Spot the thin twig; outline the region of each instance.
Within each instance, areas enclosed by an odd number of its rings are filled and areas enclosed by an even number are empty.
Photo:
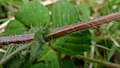
[[[16,55],[18,53],[23,50],[27,48],[32,44],[30,42],[29,44],[25,44],[19,47],[13,52],[7,56],[6,57],[6,58],[0,60],[0,66],[4,64],[10,59]]]
[[[6,52],[1,59],[1,60],[7,57],[11,52],[14,46],[14,44],[10,44],[10,46],[8,47]]]
[[[45,41],[48,41],[52,39],[58,38],[62,36],[67,35],[74,32],[86,29],[92,27],[97,26],[102,24],[107,23],[109,22],[120,18],[120,12],[116,12],[118,13],[113,13],[108,15],[93,19],[89,20],[85,22],[82,22],[69,25],[56,29],[52,32],[44,37]],[[9,36],[4,37],[0,37],[0,44],[4,44],[9,43],[7,44],[11,43],[24,42],[33,40],[34,36],[33,34],[25,34],[23,35]]]
[[[33,40],[34,36],[34,34],[21,34],[23,35],[18,35],[10,36],[0,37],[0,44],[4,44],[2,45],[6,44],[17,43],[17,44],[21,43],[25,43],[30,42]]]
[[[0,49],[1,54],[2,53],[6,53],[6,50],[2,49]]]
[[[111,36],[109,36],[110,38],[113,42],[115,46],[120,47],[119,43]]]
[[[0,33],[4,32],[4,31],[6,27],[9,22],[15,19],[14,17],[13,17],[9,19],[2,24],[0,26]]]
[[[118,64],[113,63],[105,61],[92,59],[87,57],[85,57],[81,55],[79,55],[78,58],[83,59],[83,60],[91,62],[100,64],[105,65],[109,67],[116,68],[120,68],[120,65]]]
[[[91,48],[90,54],[90,58],[93,59],[94,57],[95,52],[94,54],[95,51],[95,43],[93,41]],[[91,63],[93,62],[89,63],[89,68],[92,68],[93,67],[93,63]]]
[[[113,63],[105,61],[92,59],[81,55],[77,56],[77,57],[90,62],[101,64],[111,67],[116,68],[120,68],[120,65],[118,64]],[[4,64],[10,59],[16,55],[16,54],[25,49],[31,46],[31,43],[25,45],[23,45],[19,47],[13,52],[4,59],[0,61],[0,66]]]

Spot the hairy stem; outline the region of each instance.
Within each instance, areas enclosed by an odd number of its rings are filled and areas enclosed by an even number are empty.
[[[71,33],[86,29],[92,27],[97,26],[102,24],[107,23],[113,20],[119,19],[120,17],[120,12],[116,12],[118,13],[113,13],[108,15],[93,19],[89,20],[85,22],[82,22],[69,25],[59,28],[56,29],[52,32],[44,37],[45,41],[48,41],[52,39],[58,38],[62,36],[67,35]],[[4,37],[0,37],[0,44],[6,44],[13,43],[26,42],[26,41],[29,42],[33,40],[34,36],[34,34],[25,34],[23,35],[9,36]]]
[[[88,28],[97,26],[102,24],[107,23],[111,21],[116,19],[120,19],[120,12],[115,13],[111,14],[108,15],[93,19],[89,20],[85,22],[82,22],[73,24],[59,28],[47,35],[45,37],[46,40],[52,39],[60,37],[64,35],[67,35],[74,32],[86,29]]]
[[[106,23],[113,20],[118,19],[120,18],[120,12],[116,13],[115,13],[105,16],[104,16],[94,19],[86,21],[87,22],[73,24],[71,25],[65,26],[61,28],[56,29],[56,30],[49,34],[44,37],[45,40],[48,41],[51,39],[53,39],[66,35],[71,33],[74,32],[85,29],[96,26]],[[20,42],[24,42],[33,40],[34,36],[34,34],[26,34],[24,35],[9,36],[5,37],[0,37],[0,44],[11,43]],[[90,62],[101,64],[109,66],[115,68],[120,68],[120,65],[104,61],[92,59],[87,57],[81,56],[77,56],[80,58],[84,60],[86,60]],[[21,46],[18,48],[4,59],[0,61],[0,65],[6,64],[4,63],[6,62],[11,58],[24,49],[28,48],[31,44],[30,42],[29,44]]]

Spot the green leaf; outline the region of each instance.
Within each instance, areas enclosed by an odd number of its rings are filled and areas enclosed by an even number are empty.
[[[89,46],[91,43],[91,35],[89,31],[87,30],[83,31],[82,31],[68,35],[69,36],[61,37],[60,39],[56,40],[57,41],[53,44],[55,44],[55,48],[59,51],[68,55],[75,55],[84,54],[82,53],[88,50],[90,46]]]
[[[29,60],[25,62],[21,67],[22,68],[29,68],[34,64],[28,59],[26,60]]]
[[[49,66],[42,63],[37,64],[33,65],[29,68],[51,68]]]
[[[38,53],[41,49],[42,45],[44,45],[45,42],[43,38],[43,33],[42,29],[40,30],[38,30],[35,34],[34,40],[32,41],[30,53],[31,61],[33,62],[36,58],[38,54]]]
[[[75,63],[74,64],[73,60],[64,60],[61,65],[61,68],[76,68]]]
[[[0,0],[0,2],[4,2],[8,0]]]
[[[48,9],[38,2],[36,1],[32,1],[25,4],[26,5],[21,6],[17,13],[15,17],[16,17],[17,21],[18,20],[25,25],[29,27],[34,26],[42,26],[49,25],[50,21],[50,18]]]
[[[115,52],[117,48],[116,44],[115,46],[114,44],[111,48],[109,53],[108,54],[108,60],[110,60],[115,53]]]
[[[51,49],[50,49],[48,45],[44,45],[43,48],[43,49],[40,53],[39,52],[38,61],[44,61],[46,65],[49,65],[49,68],[60,68],[59,65],[58,58],[56,52]]]
[[[83,21],[88,20],[89,16],[90,16],[90,12],[89,5],[83,2],[80,2],[80,4],[78,8],[81,13],[80,15],[80,19]]]
[[[3,65],[3,68],[19,68],[20,67],[22,63],[22,59],[17,57],[14,57],[11,59]]]
[[[0,19],[0,24],[6,21],[7,19]],[[0,11],[0,14],[1,14],[1,11]],[[0,7],[1,8],[1,7]],[[1,9],[0,10],[1,10]]]
[[[48,43],[45,43],[42,47],[42,49],[39,53],[38,58],[39,62],[40,60],[43,56],[43,55],[48,54],[46,53],[50,50],[50,46],[49,48]]]
[[[15,6],[18,7],[22,6],[24,3],[20,0],[13,0],[15,1],[11,1],[10,3]]]
[[[119,19],[118,21],[115,21],[111,22],[115,24],[111,24],[113,25],[109,28],[110,33],[113,34],[120,34],[120,25],[119,21],[120,23]]]
[[[59,27],[73,23],[76,23],[77,22],[79,17],[78,16],[76,9],[73,7],[75,6],[65,1],[60,1],[60,2],[53,4],[51,7],[52,21],[52,28],[56,28]]]
[[[22,25],[19,21],[15,20],[13,20],[10,22],[9,23],[6,28],[4,34],[6,35],[10,35],[23,34],[26,30],[26,29],[23,24]]]
[[[63,37],[58,39],[55,43],[55,46],[59,51],[64,53],[67,54],[71,55],[72,53],[72,55],[81,54],[86,51],[89,47],[91,39],[90,38],[91,36],[89,31],[83,31],[75,33],[74,33],[68,36]],[[74,23],[76,23],[78,20],[79,19],[78,14],[74,6],[71,4],[65,1],[61,1],[57,3],[56,3],[51,6],[52,20],[52,26],[53,28],[57,28],[62,26]]]
[[[98,42],[97,43],[105,47],[110,48],[112,46],[113,42],[109,39],[104,39],[106,40],[102,40]]]

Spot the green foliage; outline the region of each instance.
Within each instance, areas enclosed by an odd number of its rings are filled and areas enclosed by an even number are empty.
[[[71,4],[65,1],[60,1],[60,2],[53,4],[51,7],[52,21],[52,28],[56,28],[59,27],[73,23],[76,23],[78,20],[79,19],[78,14],[74,6],[74,5]]]
[[[89,31],[85,30],[87,31],[83,31],[71,34],[71,35],[60,38],[53,44],[55,44],[55,48],[59,50],[59,51],[69,55],[83,54],[82,53],[88,50],[90,43],[91,39],[90,41],[90,35]],[[53,21],[52,25],[53,29],[55,26],[55,28],[70,24],[75,23],[78,21],[78,17],[79,18],[76,10],[72,4],[68,3],[65,1],[60,1],[60,2],[53,4],[51,8],[52,16],[52,23]]]
[[[108,67],[104,65],[94,64],[92,65],[82,59],[79,59],[78,55],[83,55],[89,58],[104,60],[111,62],[118,63],[120,63],[120,57],[119,59],[120,49],[116,46],[119,46],[119,42],[120,42],[119,38],[120,34],[120,21],[118,20],[106,25],[99,26],[99,28],[89,29],[80,31],[55,39],[45,42],[44,37],[45,35],[49,33],[49,31],[63,26],[79,22],[88,20],[91,17],[95,18],[94,17],[108,14],[110,13],[119,11],[120,4],[120,0],[103,0],[103,3],[102,0],[80,0],[80,4],[75,4],[78,3],[78,0],[59,0],[59,1],[47,6],[44,6],[36,0],[0,0],[0,24],[8,19],[4,17],[8,17],[12,15],[15,15],[15,20],[10,21],[6,28],[4,33],[1,34],[6,35],[15,35],[27,33],[35,33],[34,39],[33,40],[28,48],[21,52],[17,53],[17,55],[13,57],[10,57],[3,66],[0,66],[0,67],[7,68],[58,68],[77,68],[82,67],[87,68],[91,67],[92,68],[104,68]],[[15,14],[10,11],[15,9],[8,10],[9,6],[11,6],[17,10],[18,9],[17,13]],[[1,49],[6,50],[5,48],[9,49],[9,47],[7,46],[1,46]],[[100,32],[100,35],[97,36],[95,33],[96,30],[99,30],[96,32]],[[4,52],[2,54],[0,49],[0,57],[3,58]],[[94,50],[91,46],[90,45],[94,46]],[[16,48],[20,45],[16,45],[16,47],[14,48]],[[26,26],[30,28],[30,29],[26,28]],[[7,54],[5,58],[4,56],[4,60],[7,56]],[[112,37],[113,39],[109,38]],[[40,0],[41,3],[42,0]]]
[[[0,2],[3,2],[7,0],[5,0],[0,0]]]
[[[109,27],[109,30],[111,34],[115,33],[119,34],[120,26],[120,25],[119,21],[114,21],[116,22],[112,22],[114,23],[111,27],[110,29]]]
[[[19,68],[21,65],[21,59],[16,57],[13,58],[6,63],[3,67],[6,68],[14,68],[12,67],[16,68]]]
[[[117,48],[116,44],[115,46],[114,44],[111,48],[110,52],[108,54],[108,60],[110,60],[115,52]]]
[[[45,65],[44,63],[38,63],[40,64],[36,64],[29,68],[50,68],[49,65]]]
[[[91,40],[91,37],[89,31],[85,30],[87,31],[82,31],[68,35],[69,36],[62,37],[55,42],[54,45],[55,43],[55,48],[59,49],[57,50],[59,51],[69,55],[77,55],[82,54],[89,49],[91,42],[90,44]]]
[[[42,45],[46,42],[44,41],[43,36],[43,30],[41,29],[37,31],[35,35],[34,40],[32,41],[30,55],[31,55],[30,58],[31,56],[30,60],[33,61],[35,60],[38,54],[39,50],[41,50]]]
[[[50,18],[48,9],[41,4],[36,1],[31,1],[33,2],[29,2],[22,6],[20,8],[17,13],[15,17],[16,17],[16,19],[20,21],[20,22],[26,26],[30,27],[33,26],[46,26],[47,24],[47,27],[50,23]]]
[[[39,66],[43,66],[44,65],[46,68],[60,68],[60,67],[57,55],[55,51],[51,49],[48,45],[48,43],[44,45],[38,54],[38,55],[37,59],[38,57],[38,62],[42,62],[43,64],[43,65],[39,65]],[[33,66],[34,66],[34,65],[33,64]]]
[[[78,9],[80,13],[80,20],[85,21],[89,19],[90,15],[90,11],[89,7],[91,7],[89,5],[83,2],[82,1],[78,7]]]
[[[42,61],[47,65],[49,65],[49,68],[60,68],[58,59],[57,55],[55,51],[49,48],[48,50],[44,50],[40,52],[38,57],[38,61]],[[47,44],[46,46],[42,47],[44,48],[48,48]]]
[[[16,20],[14,20],[10,22],[9,23],[6,28],[4,34],[7,35],[12,35],[23,34],[26,30],[26,29],[23,24],[22,24],[18,21]]]
[[[73,60],[64,60],[62,63],[61,68],[76,68],[76,67]]]

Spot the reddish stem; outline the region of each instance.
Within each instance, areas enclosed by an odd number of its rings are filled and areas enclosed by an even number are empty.
[[[58,38],[62,36],[67,35],[74,32],[86,29],[92,27],[97,26],[102,24],[107,23],[113,20],[119,19],[120,17],[120,12],[118,12],[116,13],[110,14],[108,15],[93,19],[89,20],[85,22],[82,22],[69,25],[56,29],[52,32],[44,37],[45,41],[48,41],[52,39]],[[0,44],[5,44],[14,43],[25,42],[29,42],[33,40],[34,36],[33,34],[26,34],[22,35],[18,35],[12,36],[0,37]]]

